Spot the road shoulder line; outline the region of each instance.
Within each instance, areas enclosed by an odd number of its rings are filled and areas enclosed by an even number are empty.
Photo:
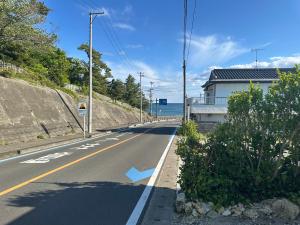
[[[143,192],[136,205],[127,222],[126,225],[134,225],[138,224],[139,220],[144,209],[153,187],[154,186],[161,169],[168,153],[175,136],[177,129],[175,129],[172,135],[169,139],[169,142],[164,151],[158,163]]]

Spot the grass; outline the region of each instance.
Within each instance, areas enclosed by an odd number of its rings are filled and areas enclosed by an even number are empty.
[[[26,71],[21,73],[17,73],[11,69],[7,69],[7,70],[0,71],[0,76],[8,78],[20,79],[25,81],[32,85],[37,86],[42,86],[50,88],[55,90],[59,90],[69,95],[74,98],[74,100],[78,101],[80,97],[80,96],[85,93],[80,93],[78,94],[75,92],[66,88],[58,86],[53,82],[48,79],[44,76],[31,71],[27,69]],[[120,107],[129,112],[131,112],[135,111],[135,108],[130,106],[125,103],[119,102],[115,102],[112,100],[107,96],[106,95],[104,100],[98,93],[93,92],[93,98],[108,102]]]
[[[0,76],[8,78],[20,79],[25,81],[32,85],[38,86],[42,86],[49,87],[49,88],[59,90],[71,96],[76,100],[80,99],[79,98],[77,94],[71,90],[61,87],[57,85],[53,82],[49,80],[45,77],[43,76],[30,71],[28,71],[21,73],[17,73],[12,70],[8,69],[6,70],[0,71]]]
[[[37,137],[37,139],[45,139],[45,137],[41,134],[40,133]]]

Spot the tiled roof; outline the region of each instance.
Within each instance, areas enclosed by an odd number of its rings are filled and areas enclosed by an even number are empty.
[[[277,70],[276,68],[254,68],[250,69],[213,69],[210,75],[209,81],[208,81],[201,87],[205,87],[212,83],[219,82],[240,82],[253,80],[256,81],[270,81],[278,79],[278,75]],[[278,69],[282,72],[292,72],[296,70],[293,68],[280,68]]]

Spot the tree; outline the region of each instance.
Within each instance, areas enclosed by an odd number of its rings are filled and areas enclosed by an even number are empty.
[[[101,94],[107,95],[108,84],[107,79],[108,78],[112,77],[111,73],[111,69],[101,60],[102,54],[94,49],[93,50],[93,59],[92,64],[93,64],[92,68],[93,72],[93,90]],[[84,51],[87,55],[89,58],[89,47],[87,44],[83,44],[77,49]],[[88,84],[89,79],[89,74],[88,69],[85,74],[84,79],[85,83]]]
[[[0,43],[21,43],[31,45],[39,45],[52,44],[56,37],[55,35],[48,34],[44,31],[37,28],[37,25],[44,22],[50,10],[44,3],[37,0],[0,0]]]
[[[69,61],[67,59],[65,52],[58,48],[52,48],[48,53],[48,54],[43,55],[42,62],[43,66],[47,68],[48,69],[48,73],[47,75],[48,79],[52,81],[58,85],[64,87],[65,83],[69,82],[68,73],[69,73],[70,65]]]
[[[83,78],[84,80],[84,75],[88,73],[88,68],[87,63],[83,61],[76,58],[68,58],[69,63],[70,61],[69,79],[71,83],[77,85],[81,86],[84,85]]]
[[[125,82],[125,89],[124,100],[129,104],[135,107],[139,107],[139,97],[140,99],[139,93],[140,93],[139,89],[139,85],[135,83],[135,78],[131,75],[129,74]]]
[[[123,100],[125,89],[124,83],[121,80],[117,79],[118,80],[113,79],[110,84],[109,87],[109,94],[114,101],[121,100]]]

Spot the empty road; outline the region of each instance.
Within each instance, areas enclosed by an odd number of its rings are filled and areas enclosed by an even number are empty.
[[[147,186],[149,179],[166,149],[178,125],[175,121],[150,124],[144,126],[106,134],[101,137],[89,139],[85,142],[74,144],[6,160],[0,160],[0,225],[7,225],[109,225],[125,225],[131,219],[136,216],[138,211],[133,212],[143,192]]]

